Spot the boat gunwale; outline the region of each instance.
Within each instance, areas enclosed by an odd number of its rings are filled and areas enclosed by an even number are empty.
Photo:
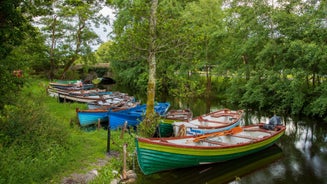
[[[244,112],[243,110],[232,110],[225,108],[226,109],[222,109],[215,111],[199,116],[193,118],[186,122],[188,122],[193,120],[197,120],[200,117],[211,116],[215,114],[220,115],[218,116],[212,116],[215,117],[220,117],[226,115],[236,115],[242,117],[242,116]],[[230,111],[228,112],[221,113],[224,111]]]
[[[188,123],[197,127],[190,127],[188,128],[199,129],[210,129],[225,128],[235,124],[236,123],[241,120],[243,114],[243,110],[239,110],[235,111],[227,109],[224,109],[220,110],[205,114],[187,121],[180,121],[181,123],[184,122]],[[223,111],[227,111],[228,110],[230,112],[224,112],[218,115],[220,116],[215,116],[215,118],[217,118],[230,115],[233,116],[238,116],[233,118],[233,121],[229,122],[225,122],[203,119],[203,117],[210,116],[213,114],[218,114],[218,113]],[[199,122],[203,122],[216,123],[221,125],[213,126],[209,126],[199,125],[192,123],[192,121],[196,121],[197,119]],[[174,125],[177,126],[181,126],[179,125]],[[174,123],[178,123],[180,122],[176,122]]]
[[[187,121],[193,118],[193,112],[189,109],[172,109],[170,110],[169,110],[165,116],[165,119],[179,121]]]
[[[84,113],[102,113],[110,111],[107,109],[90,109],[82,110],[76,109],[76,112],[81,113],[79,112]]]
[[[233,125],[238,122],[241,118],[240,118],[236,121],[231,122],[218,126],[219,125],[215,126],[199,126],[194,129],[215,129],[220,128],[218,129],[228,127],[232,125]],[[189,127],[192,128],[194,127]]]
[[[171,140],[185,138],[185,139],[198,137],[200,135],[192,136],[177,137],[161,138],[148,138],[138,137],[137,140],[138,142],[148,144],[153,144],[161,146],[177,148],[181,148],[194,149],[200,150],[205,149],[203,150],[220,149],[231,148],[240,147],[265,141],[270,139],[274,139],[277,136],[281,135],[285,132],[286,128],[285,126],[279,126],[279,130],[274,132],[269,136],[265,136],[261,138],[257,138],[256,140],[248,141],[250,142],[232,144],[224,146],[215,146],[189,145],[185,145],[177,144],[166,141],[160,141],[163,140]],[[247,128],[252,127],[258,126],[259,125],[250,126],[252,125],[248,126],[247,127]]]

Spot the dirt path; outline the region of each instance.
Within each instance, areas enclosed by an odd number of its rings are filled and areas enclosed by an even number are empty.
[[[98,170],[100,169],[107,164],[110,159],[114,157],[118,157],[119,152],[111,152],[111,154],[102,159],[98,159],[96,162],[91,164],[95,168],[84,174],[76,173],[74,173],[69,176],[62,179],[61,184],[86,184],[91,181],[97,176],[99,175]]]

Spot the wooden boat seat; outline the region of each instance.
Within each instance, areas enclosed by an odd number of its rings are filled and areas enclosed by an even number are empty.
[[[271,131],[264,129],[259,128],[257,129],[244,129],[244,131],[258,131],[263,132],[271,134],[269,135],[273,134]]]
[[[210,115],[211,117],[218,118],[225,116],[237,116],[233,113],[227,113],[223,114],[214,114]]]
[[[201,142],[206,142],[210,144],[213,144],[223,146],[229,146],[230,144],[225,143],[217,141],[207,140],[201,140]]]
[[[163,139],[160,139],[160,142],[164,142],[168,143],[168,141]]]
[[[200,122],[207,122],[221,124],[229,124],[229,122],[216,121],[212,120],[204,119],[204,118],[200,116],[198,119]]]
[[[229,136],[241,138],[253,140],[258,140],[261,138],[256,138],[242,135],[229,135]]]

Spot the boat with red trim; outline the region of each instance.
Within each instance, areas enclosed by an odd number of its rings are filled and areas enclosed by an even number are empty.
[[[274,125],[274,128],[266,128],[265,124],[260,123],[259,124],[240,127],[236,127],[230,130],[221,132],[217,132],[209,134],[193,136],[178,137],[160,138],[135,138],[136,144],[137,159],[142,172],[146,175],[162,171],[179,168],[183,168],[212,163],[228,161],[261,151],[273,145],[281,138],[287,128],[281,124]]]

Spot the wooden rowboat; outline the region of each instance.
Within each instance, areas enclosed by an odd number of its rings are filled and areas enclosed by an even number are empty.
[[[189,109],[173,109],[168,111],[165,117],[165,119],[179,121],[187,121],[192,119],[193,118],[193,114],[191,110]]]
[[[206,183],[209,184],[226,183],[235,182],[236,176],[240,178],[243,182],[243,177],[256,171],[270,166],[274,163],[281,159],[284,155],[282,149],[276,145],[275,145],[256,153],[252,154],[236,159],[220,163],[201,165],[189,168],[185,168],[177,169],[171,171],[161,172],[159,174],[149,175],[138,175],[138,180],[143,181],[142,184],[162,183],[162,178],[165,178],[165,183],[185,183],[202,184]]]
[[[206,164],[226,161],[242,157],[260,151],[273,145],[277,141],[278,141],[285,131],[285,126],[277,125],[274,130],[268,130],[264,129],[262,124],[256,124],[258,125],[253,125],[241,127],[236,127],[228,131],[220,132],[198,136],[177,137],[165,138],[136,138],[136,149],[139,166],[144,174],[150,174],[162,171],[178,168],[182,168]]]
[[[197,135],[210,133],[228,130],[235,127],[240,125],[242,121],[243,111],[239,110],[222,109],[203,115],[199,116],[187,121],[175,122],[171,125],[173,125],[174,133],[175,136],[182,136]]]
[[[144,118],[144,117],[146,110],[146,104],[142,104],[144,105],[137,105],[136,107],[114,112],[110,111],[109,114],[110,128],[112,129],[116,129],[120,127],[124,126],[124,123],[127,122],[127,126],[136,126],[140,123],[141,123]],[[170,106],[170,102],[162,102],[160,103],[156,103],[154,109],[156,113],[160,116],[164,116],[167,112]]]
[[[76,109],[76,111],[78,119],[80,126],[84,127],[85,126],[94,125],[94,124],[107,122],[109,121],[108,110],[98,109],[86,110],[82,110]]]
[[[160,122],[154,135],[154,137],[168,137],[173,136],[173,128],[172,123],[176,121],[188,121],[192,119],[193,115],[192,111],[189,109],[170,109],[164,117],[164,119]]]
[[[125,108],[126,109],[134,107],[140,104],[140,102],[137,102],[133,96],[129,96],[129,95],[125,93],[115,92],[110,96],[112,97],[104,99],[103,100],[99,100],[87,103],[88,109],[112,109],[116,107],[120,107],[124,106]]]
[[[110,108],[104,108],[92,109],[82,110],[76,109],[76,111],[78,119],[80,126],[84,126],[93,125],[99,123],[108,123],[109,121],[109,113],[112,113],[124,110],[127,110],[135,107],[139,104],[135,102],[127,102],[121,101],[121,102],[114,104],[112,104]]]
[[[54,82],[50,82],[49,85],[51,87],[59,89],[72,90],[84,90],[93,88],[95,86],[92,84],[88,84],[84,83],[80,80],[58,80]]]

